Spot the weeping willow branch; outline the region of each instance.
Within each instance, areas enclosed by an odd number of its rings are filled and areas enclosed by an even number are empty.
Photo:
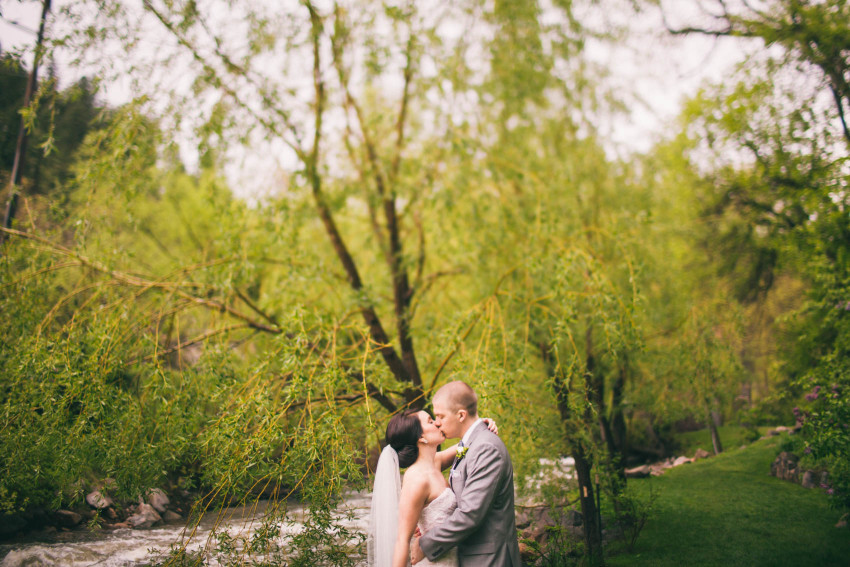
[[[231,332],[240,329],[252,328],[247,324],[237,324],[226,327],[209,331],[187,341],[178,344],[168,349],[139,358],[133,359],[126,364],[130,365],[140,361],[148,361],[171,354],[193,345],[203,342],[212,337],[218,335]]]
[[[46,246],[55,253],[74,259],[82,265],[100,273],[110,276],[115,282],[145,290],[152,289],[173,290],[176,295],[191,302],[208,308],[215,311],[224,312],[235,318],[243,321],[252,328],[271,334],[279,334],[283,331],[280,327],[266,325],[220,301],[190,294],[182,288],[211,287],[204,284],[198,284],[194,282],[178,282],[148,279],[112,269],[101,263],[60,245],[38,236],[12,229],[0,228],[4,233],[26,239],[38,242]]]

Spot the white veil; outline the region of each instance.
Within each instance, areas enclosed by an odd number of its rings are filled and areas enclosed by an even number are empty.
[[[398,530],[399,501],[401,490],[401,483],[398,454],[391,446],[387,445],[381,453],[376,469],[372,499],[369,530],[367,543],[368,563],[369,567],[391,567],[393,554]]]

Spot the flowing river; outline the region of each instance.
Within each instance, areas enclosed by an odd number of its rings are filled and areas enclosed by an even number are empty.
[[[23,538],[0,545],[0,567],[40,567],[44,566],[81,567],[140,567],[150,564],[150,550],[167,551],[171,545],[181,541],[192,530],[181,524],[169,524],[146,530],[123,529],[110,532],[80,530],[43,535],[37,540]],[[259,527],[267,506],[268,501],[261,501],[255,506],[229,508],[220,513],[208,513],[198,525],[187,546],[190,551],[203,548],[216,527],[225,527],[232,536],[249,536]],[[371,492],[349,493],[339,511],[342,517],[351,516],[350,520],[342,520],[341,524],[352,531],[367,532]],[[569,457],[556,460],[540,459],[541,469],[530,481],[530,485],[537,488],[546,480],[565,480],[573,478],[574,459]],[[287,518],[295,522],[280,524],[282,540],[299,531],[302,525],[297,520],[303,518],[304,510],[297,506],[290,506]]]
[[[67,532],[57,532],[49,536],[48,542],[42,534],[40,541],[22,540],[0,544],[0,567],[37,567],[46,566],[79,567],[87,566],[110,567],[134,567],[149,565],[151,549],[166,553],[171,545],[178,542],[192,530],[181,524],[169,524],[145,530],[120,529],[112,532],[79,530]],[[187,547],[188,551],[203,548],[214,528],[219,523],[219,530],[224,526],[232,536],[242,535],[249,536],[259,525],[269,502],[261,501],[255,506],[229,508],[220,513],[209,513],[200,522]],[[352,519],[341,522],[347,528],[363,532],[367,530],[371,493],[351,493],[346,499],[340,513],[352,512]],[[301,524],[297,520],[303,516],[303,509],[291,506],[287,518],[295,522],[280,524],[282,540],[301,529]]]

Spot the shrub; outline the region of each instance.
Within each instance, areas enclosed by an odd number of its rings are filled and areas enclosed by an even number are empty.
[[[802,407],[794,408],[794,412],[803,425],[802,432],[805,443],[803,452],[812,463],[827,470],[829,474],[829,483],[822,487],[830,497],[831,503],[837,508],[850,509],[850,445],[850,363],[843,357],[829,357],[825,363],[820,365],[803,380],[809,387]]]

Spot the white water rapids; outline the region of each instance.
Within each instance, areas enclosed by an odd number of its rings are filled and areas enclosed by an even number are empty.
[[[181,524],[169,524],[145,530],[122,529],[111,532],[101,531],[93,532],[81,530],[55,533],[51,537],[52,541],[20,541],[0,545],[0,567],[39,567],[46,566],[79,567],[136,567],[150,564],[150,550],[155,549],[163,553],[167,552],[170,546],[181,541],[192,530]],[[250,536],[260,525],[268,502],[262,500],[257,506],[233,507],[223,511],[219,519],[219,512],[208,513],[199,524],[186,549],[192,551],[203,548],[217,523],[220,531],[223,526],[233,536]],[[341,516],[350,511],[353,519],[340,522],[347,528],[365,533],[367,529],[371,493],[350,493],[340,511]],[[300,507],[290,507],[287,518],[295,522],[280,524],[282,540],[299,531],[302,525],[298,520],[304,513]]]

